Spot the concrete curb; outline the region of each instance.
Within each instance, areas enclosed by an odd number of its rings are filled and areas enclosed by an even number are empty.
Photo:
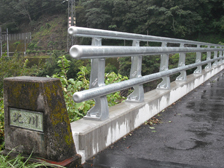
[[[71,127],[74,141],[78,155],[79,153],[82,157],[82,163],[83,163],[94,155],[101,151],[127,134],[135,129],[158,113],[172,104],[190,92],[209,79],[220,72],[224,69],[224,65],[220,65],[207,71],[203,70],[202,74],[193,74],[188,76],[186,81],[182,82],[171,82],[171,90],[153,90],[149,92],[145,93],[145,101],[142,103],[135,103],[125,102],[109,108],[110,115],[108,120],[102,121],[98,121],[86,120],[82,119],[78,121],[71,123]]]

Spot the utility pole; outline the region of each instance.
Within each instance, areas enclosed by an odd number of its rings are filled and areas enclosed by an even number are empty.
[[[68,28],[71,26],[76,26],[76,22],[75,11],[75,0],[68,0]],[[69,51],[70,47],[74,44],[74,40],[73,36],[67,33],[67,51]]]
[[[0,55],[1,54],[0,56],[2,57],[2,40],[3,42],[2,35],[2,30],[0,26],[0,41],[1,49],[0,47],[1,51]]]
[[[8,32],[8,28],[6,29],[7,37],[7,55],[9,58],[9,45]]]

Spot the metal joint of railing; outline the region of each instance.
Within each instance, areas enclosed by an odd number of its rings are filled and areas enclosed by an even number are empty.
[[[156,88],[164,90],[170,89],[170,75],[181,73],[176,79],[176,81],[185,81],[187,78],[186,70],[197,67],[193,74],[198,74],[202,73],[202,65],[208,64],[207,65],[204,70],[208,70],[224,63],[223,60],[224,56],[223,54],[224,46],[208,43],[177,39],[136,34],[87,28],[75,27],[70,27],[67,32],[74,36],[87,37],[92,38],[92,46],[83,46],[75,45],[70,48],[70,54],[73,58],[80,59],[91,59],[90,89],[74,93],[73,98],[75,102],[81,102],[90,99],[95,99],[95,106],[87,112],[87,114],[83,119],[104,120],[109,117],[109,113],[108,104],[106,96],[107,94],[133,87],[134,91],[127,97],[127,102],[144,102],[144,95],[143,84],[155,80],[162,78],[162,82]],[[130,79],[125,81],[108,85],[105,85],[104,81],[105,65],[105,58],[109,58],[112,57],[131,57],[131,62]],[[142,67],[142,57],[148,55],[157,55],[160,54],[161,61],[160,66],[160,72],[143,76],[141,75]],[[109,39],[132,40],[132,46],[102,46],[102,39]],[[174,54],[179,52],[179,60],[177,68],[169,69],[169,54]],[[186,54],[190,52],[196,53],[196,58],[195,63],[185,66]],[[140,47],[140,41],[151,42],[161,42],[161,47]],[[180,47],[167,47],[168,43],[180,44]],[[207,57],[205,61],[201,61],[202,53],[207,52]],[[211,59],[212,52],[214,52],[214,57]],[[187,47],[190,45],[197,46],[195,47]],[[207,48],[203,47],[207,45]],[[219,51],[219,57],[217,56]]]

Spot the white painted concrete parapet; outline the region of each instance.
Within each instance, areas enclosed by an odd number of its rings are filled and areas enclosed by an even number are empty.
[[[110,115],[108,119],[104,121],[100,121],[86,120],[82,119],[78,121],[71,123],[72,133],[78,155],[79,153],[82,157],[82,163],[107,147],[138,127],[146,121],[184,96],[203,83],[212,77],[220,72],[224,69],[224,65],[220,65],[208,71],[204,70],[202,74],[193,74],[188,76],[186,82],[178,82],[176,81],[171,83],[171,90],[153,90],[149,92],[145,93],[145,101],[141,103],[131,103],[125,102],[109,108]]]

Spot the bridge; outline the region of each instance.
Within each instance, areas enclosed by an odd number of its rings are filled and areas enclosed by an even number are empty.
[[[224,143],[223,130],[224,121],[223,108],[224,93],[223,91],[224,81],[223,72],[222,72],[209,80],[181,99],[157,115],[151,120],[130,133],[117,142],[113,144],[106,149],[85,162],[84,168],[106,168],[111,167],[122,168],[131,167],[135,168],[139,167],[144,168],[201,168],[221,168],[224,164],[223,155],[224,157],[223,148]],[[150,126],[150,122],[158,123]]]
[[[135,34],[102,30],[76,27],[70,27],[68,31],[71,34],[78,37],[87,37],[92,38],[92,46],[72,46],[70,50],[70,54],[73,58],[80,59],[91,59],[90,89],[73,94],[73,98],[75,102],[81,102],[90,99],[94,99],[96,103],[94,107],[88,112],[84,119],[71,123],[72,133],[76,148],[77,153],[81,155],[83,163],[95,155],[131,132],[152,118],[168,108],[173,104],[205,82],[223,71],[224,46],[220,45],[193,41]],[[130,76],[129,80],[114,84],[104,85],[105,58],[114,57],[127,57],[132,56],[132,62]],[[160,72],[143,76],[141,75],[142,61],[142,57],[148,55],[160,55]],[[129,88],[134,87],[134,92],[128,96],[127,101],[112,107],[108,108],[108,104],[105,96],[110,93]],[[132,40],[132,46],[102,46],[102,39],[109,39]],[[162,79],[162,82],[158,85],[156,89],[146,93],[143,90],[143,84],[157,79]],[[177,68],[169,69],[169,54],[179,53],[179,62]],[[196,59],[194,64],[185,65],[186,53],[196,53]],[[158,42],[162,46],[150,47],[140,46],[140,41],[149,42]],[[170,82],[170,75],[180,73],[175,82]],[[193,74],[187,75],[186,70],[196,68]],[[203,62],[201,58],[202,53],[207,53],[207,58]],[[186,141],[187,144],[194,145],[198,140]],[[179,47],[170,47],[169,44],[177,44]],[[176,145],[171,143],[171,147]],[[175,130],[172,126],[170,129]],[[185,143],[182,138],[181,142]],[[203,70],[203,64],[205,67]]]

